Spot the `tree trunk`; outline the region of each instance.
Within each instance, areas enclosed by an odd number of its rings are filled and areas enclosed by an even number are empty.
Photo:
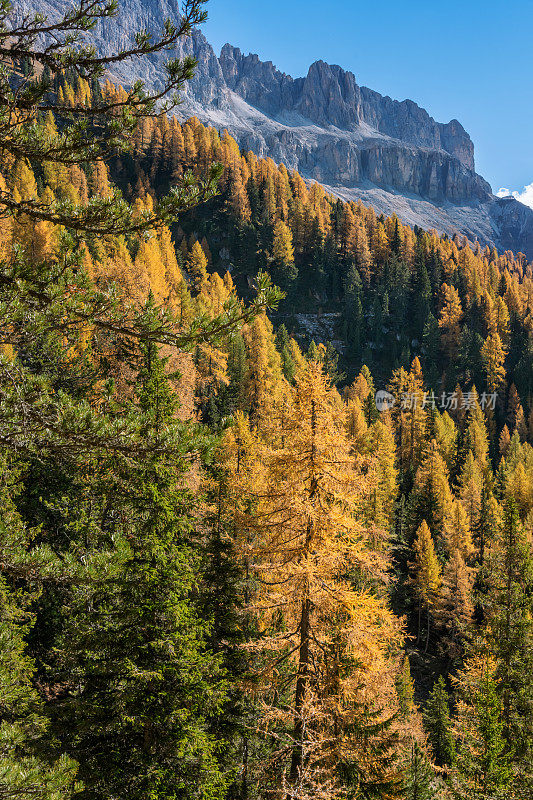
[[[244,738],[243,745],[242,777],[241,785],[240,800],[248,800],[248,738]]]
[[[295,708],[293,738],[294,742],[292,752],[289,781],[291,785],[295,786],[301,774],[303,762],[303,740],[304,730],[303,711],[309,678],[310,658],[310,644],[309,639],[310,629],[311,601],[309,595],[309,586],[306,581],[302,602],[300,626],[300,638],[298,671],[295,694]],[[314,399],[311,405],[311,418],[312,440],[310,458],[310,472],[311,478],[309,492],[309,499],[313,500],[317,490],[315,467],[316,444],[315,440],[316,424],[316,409]],[[307,554],[313,537],[313,523],[309,518],[307,526],[304,554]]]
[[[295,785],[299,778],[303,762],[303,735],[304,731],[303,716],[303,710],[308,682],[310,657],[309,639],[311,604],[310,598],[306,597],[302,604],[300,632],[299,665],[295,696],[295,712],[293,738],[294,742],[291,761],[290,776],[290,784]]]

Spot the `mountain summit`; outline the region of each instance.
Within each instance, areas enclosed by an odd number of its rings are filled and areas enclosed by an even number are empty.
[[[305,77],[296,79],[278,70],[271,61],[262,62],[256,54],[245,55],[237,48],[226,43],[218,58],[204,35],[198,30],[180,49],[177,55],[192,54],[199,61],[196,76],[188,85],[177,113],[180,119],[195,115],[204,123],[227,129],[242,147],[298,170],[307,179],[318,181],[342,199],[360,200],[386,215],[395,212],[402,221],[452,235],[458,233],[505,250],[521,251],[533,259],[533,211],[512,198],[496,198],[487,182],[475,172],[473,142],[458,120],[440,124],[412,100],[397,101],[358,84],[353,73],[321,61],[313,62]],[[106,54],[127,45],[139,29],[158,30],[166,18],[179,15],[175,0],[124,0],[119,18],[101,22],[94,32],[95,44]],[[169,55],[161,52],[141,67],[138,61],[120,65],[110,77],[126,85],[141,77],[152,89],[162,85],[162,64]],[[21,7],[54,16],[67,0],[23,0]]]

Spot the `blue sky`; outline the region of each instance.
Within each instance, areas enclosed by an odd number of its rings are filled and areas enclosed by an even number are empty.
[[[203,30],[218,53],[225,41],[272,62],[294,77],[305,75],[311,62],[321,59],[353,71],[359,83],[399,100],[410,98],[425,108],[436,120],[444,122],[457,117],[474,140],[477,171],[490,182],[495,192],[502,187],[520,192],[533,181],[533,118],[532,85],[533,3],[529,0],[471,0],[439,2],[435,0],[408,0],[404,2],[361,0],[268,0],[208,0],[209,20]],[[524,199],[533,202],[533,184]]]

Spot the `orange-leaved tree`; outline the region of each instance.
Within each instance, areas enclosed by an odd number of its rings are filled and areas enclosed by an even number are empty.
[[[373,549],[359,512],[366,502],[367,481],[354,459],[353,448],[347,435],[344,404],[317,362],[311,362],[298,377],[278,421],[283,430],[275,431],[276,413],[266,439],[260,440],[240,418],[228,438],[226,449],[234,507],[236,534],[255,577],[255,591],[250,601],[262,635],[250,646],[261,652],[261,668],[258,677],[263,706],[261,726],[271,745],[260,790],[267,796],[293,798],[331,798],[337,796],[340,775],[386,787],[392,799],[400,777],[390,758],[394,738],[386,723],[397,708],[391,653],[400,636],[399,626],[378,592],[371,587],[387,567],[383,555]]]

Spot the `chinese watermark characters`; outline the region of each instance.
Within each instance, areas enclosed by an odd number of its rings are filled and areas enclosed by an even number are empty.
[[[482,410],[494,410],[496,406],[497,394],[484,392],[478,397],[477,392],[471,391],[461,393],[456,390],[452,392],[443,392],[437,395],[432,390],[428,392],[404,393],[400,396],[399,406],[400,410],[431,409],[439,409],[448,411],[471,410],[478,401]],[[379,390],[375,397],[376,406],[379,411],[385,411],[393,407],[396,403],[396,399],[391,393],[384,390]]]

